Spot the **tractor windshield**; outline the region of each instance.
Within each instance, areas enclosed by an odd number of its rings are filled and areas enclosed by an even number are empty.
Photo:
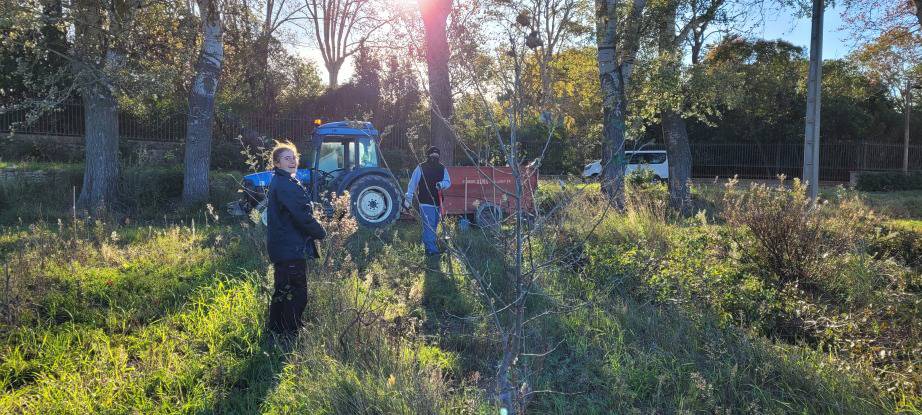
[[[340,169],[346,168],[345,164],[346,160],[343,143],[334,141],[330,142],[324,142],[321,146],[319,154],[319,169],[323,171],[330,172]]]

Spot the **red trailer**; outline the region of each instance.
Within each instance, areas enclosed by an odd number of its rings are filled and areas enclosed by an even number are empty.
[[[516,204],[514,195],[516,191],[514,177],[510,167],[483,167],[456,166],[447,168],[451,182],[451,186],[442,192],[444,215],[472,215],[475,223],[482,226],[495,224],[499,219],[516,211]],[[538,171],[534,169],[523,168],[523,211],[534,211],[534,203],[533,196],[538,188]]]

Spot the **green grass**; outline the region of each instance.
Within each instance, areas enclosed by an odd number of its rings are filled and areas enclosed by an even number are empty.
[[[912,219],[898,219],[890,221],[895,226],[910,230],[918,231],[922,232],[922,220]]]
[[[381,288],[371,290],[357,274],[313,275],[309,329],[292,342],[275,343],[265,334],[264,317],[270,285],[265,259],[252,241],[261,235],[252,227],[204,225],[170,225],[163,229],[140,226],[102,228],[103,224],[90,224],[74,233],[66,227],[41,225],[28,229],[5,229],[4,238],[28,245],[11,260],[14,268],[42,272],[41,281],[19,272],[13,278],[30,284],[14,285],[15,294],[22,299],[13,325],[1,324],[0,413],[202,413],[288,413],[306,410],[313,413],[353,413],[351,408],[367,407],[383,413],[462,413],[477,407],[477,395],[459,385],[443,386],[445,375],[456,370],[456,357],[427,344],[423,338],[408,340],[391,334],[393,317],[419,313],[423,272],[401,281],[380,280]],[[384,279],[393,277],[382,272],[390,266],[369,258],[360,266]],[[350,309],[360,309],[376,324],[352,326]],[[76,239],[76,249],[46,248],[52,243],[65,246]],[[59,257],[58,261],[41,262],[43,254]]]
[[[908,219],[922,219],[922,191],[916,190],[914,191],[876,192],[869,192],[865,193],[868,199],[869,205],[889,216],[897,218]]]
[[[328,224],[332,237],[322,245],[325,260],[311,265],[308,327],[293,341],[275,341],[265,333],[265,312],[271,287],[271,267],[265,255],[265,230],[245,220],[188,209],[157,216],[140,214],[104,221],[61,221],[50,214],[47,222],[9,220],[0,226],[0,265],[11,265],[11,291],[0,291],[0,325],[0,413],[149,413],[498,414],[491,385],[498,353],[495,328],[484,316],[485,305],[458,262],[422,257],[419,223],[403,222],[386,230],[352,230],[342,223]],[[704,216],[685,219],[660,211],[662,205],[633,201],[627,213],[604,218],[579,259],[550,273],[540,287],[549,297],[566,299],[580,306],[540,318],[526,333],[533,351],[553,350],[546,355],[521,358],[532,371],[526,381],[535,392],[528,414],[689,413],[840,414],[919,413],[919,395],[910,388],[887,392],[867,361],[851,361],[840,348],[779,339],[766,330],[773,318],[786,316],[785,297],[768,289],[761,274],[734,252],[723,227]],[[860,287],[849,278],[827,284],[857,316],[873,303],[882,309],[916,298],[902,276],[906,268],[892,257],[843,264],[841,272],[868,277]],[[450,226],[498,291],[506,288],[505,262],[484,233],[475,229],[462,233],[452,220]],[[582,237],[599,213],[596,183],[568,212],[557,237],[566,245]],[[547,204],[566,196],[574,187],[543,183],[542,196]],[[717,210],[711,190],[695,189],[694,194],[709,211]],[[217,198],[232,197],[235,188],[216,180]],[[538,297],[530,304],[532,316],[551,306]],[[900,300],[887,300],[891,284],[900,285]],[[823,306],[826,302],[799,296],[804,305]],[[886,328],[877,327],[876,338],[891,339]],[[56,195],[31,195],[54,203]],[[871,323],[893,322],[872,314]]]

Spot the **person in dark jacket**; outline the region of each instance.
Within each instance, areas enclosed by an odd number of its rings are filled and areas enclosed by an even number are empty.
[[[420,209],[420,216],[423,224],[422,241],[427,256],[440,255],[437,244],[436,229],[439,223],[442,202],[439,191],[450,188],[451,183],[447,169],[439,162],[440,150],[432,145],[427,151],[428,159],[415,169],[410,180],[404,202],[406,209],[410,208],[412,197],[415,191]]]
[[[307,191],[294,177],[298,167],[298,151],[290,142],[281,142],[274,147],[271,153],[275,174],[270,184],[267,199],[267,248],[270,260],[274,263],[274,291],[269,308],[269,329],[276,334],[288,334],[296,332],[302,325],[302,315],[307,303],[306,270],[306,258],[314,259],[319,257],[315,241],[325,239],[326,232],[321,224],[316,221],[312,214],[313,210]]]

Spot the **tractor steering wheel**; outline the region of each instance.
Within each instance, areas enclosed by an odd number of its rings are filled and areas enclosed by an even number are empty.
[[[323,183],[334,180],[336,178],[333,174],[333,173],[338,171],[342,171],[346,170],[342,168],[338,168],[330,171],[329,172],[321,170],[314,170],[320,177],[321,178]]]

